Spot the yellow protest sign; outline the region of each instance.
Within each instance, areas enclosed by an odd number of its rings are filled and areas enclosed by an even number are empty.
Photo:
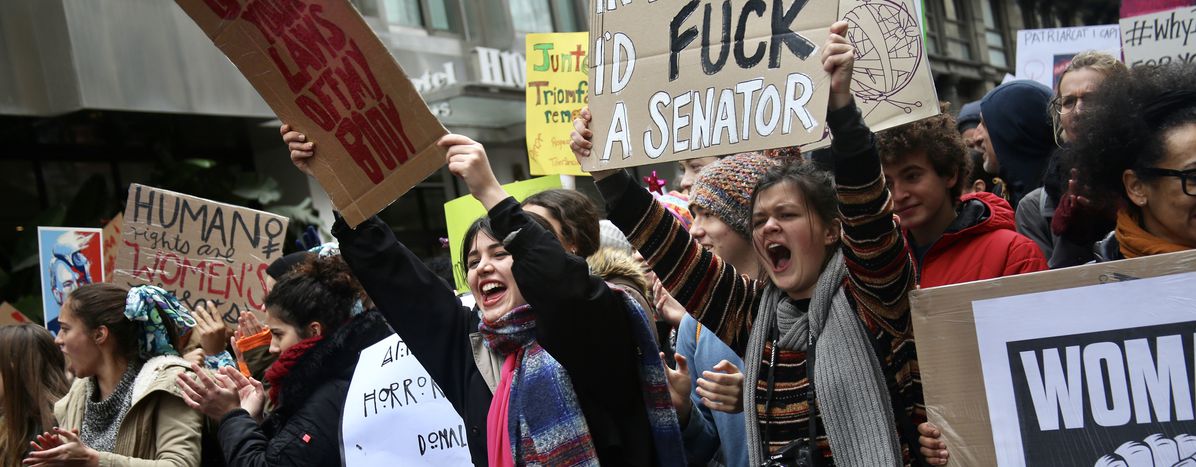
[[[457,290],[463,292],[468,290],[464,272],[460,266],[462,256],[461,243],[470,225],[477,219],[488,214],[483,206],[470,194],[462,197],[446,202],[444,208],[451,258]],[[533,194],[548,190],[562,187],[559,176],[546,176],[533,179],[503,185],[504,190],[516,199],[521,201]]]
[[[588,71],[588,32],[574,33],[558,33],[528,34],[526,40],[527,69],[526,74],[526,140],[528,149],[530,173],[534,175],[586,175],[572,154],[570,147],[570,133],[573,128],[572,121],[587,104],[589,87]]]

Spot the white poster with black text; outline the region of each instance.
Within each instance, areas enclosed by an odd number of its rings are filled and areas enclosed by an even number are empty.
[[[1196,466],[1196,425],[1193,394],[1196,324],[1196,272],[972,302],[986,393],[999,466]]]
[[[472,466],[464,423],[444,394],[396,333],[391,336],[362,351],[345,402],[342,425],[342,438],[345,465],[349,467],[382,466]]]

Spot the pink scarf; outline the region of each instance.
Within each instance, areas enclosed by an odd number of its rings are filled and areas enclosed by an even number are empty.
[[[508,354],[502,366],[499,383],[492,400],[487,419],[487,444],[489,464],[492,467],[514,467],[514,461],[511,449],[510,431],[508,427],[508,413],[510,397],[511,385],[517,360],[517,351]]]

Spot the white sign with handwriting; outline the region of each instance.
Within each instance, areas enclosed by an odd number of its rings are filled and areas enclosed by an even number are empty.
[[[374,466],[472,466],[464,423],[444,394],[396,333],[391,336],[362,351],[350,385],[343,412],[342,435],[345,466],[351,467]]]

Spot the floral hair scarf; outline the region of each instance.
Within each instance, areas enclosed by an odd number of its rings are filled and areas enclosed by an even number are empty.
[[[146,285],[132,288],[128,293],[124,313],[126,318],[140,325],[141,331],[139,338],[139,354],[142,359],[148,359],[162,355],[178,356],[179,354],[172,344],[166,329],[165,320],[172,320],[181,336],[195,326],[196,322],[187,309],[170,293],[158,287]]]

